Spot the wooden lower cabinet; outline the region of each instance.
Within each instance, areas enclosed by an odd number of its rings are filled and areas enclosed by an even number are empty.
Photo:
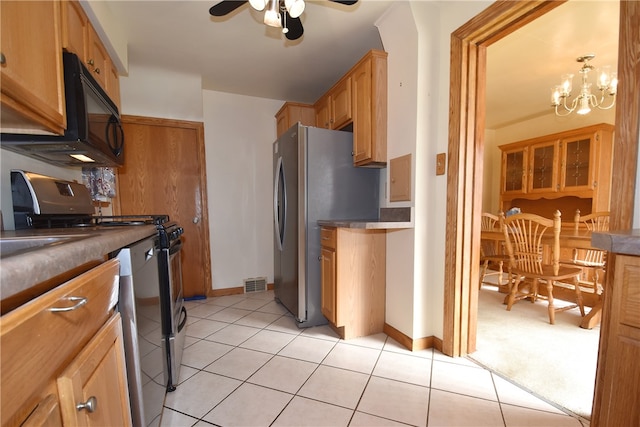
[[[83,426],[130,426],[131,422],[123,344],[122,339],[122,327],[120,315],[116,313],[74,360],[57,380],[59,398],[64,425]]]
[[[322,312],[343,339],[348,339],[375,334],[383,331],[385,316],[386,268],[386,230],[374,230],[343,228],[321,227],[321,255]]]
[[[99,265],[0,317],[0,366],[1,392],[0,425],[5,426],[21,425],[36,426],[107,425],[130,426],[131,422],[120,317],[114,310],[118,297],[119,262],[114,259]],[[86,410],[78,411],[76,405],[87,402],[84,395],[97,397],[98,403],[96,411],[89,415]]]

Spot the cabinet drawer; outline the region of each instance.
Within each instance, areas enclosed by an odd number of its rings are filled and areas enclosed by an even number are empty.
[[[331,228],[321,227],[321,246],[329,248],[336,249],[337,234],[337,230],[335,228]]]
[[[5,425],[10,422],[18,411],[27,410],[37,404],[39,393],[51,379],[56,377],[108,319],[117,301],[118,293],[119,265],[116,259],[104,263],[42,295],[0,318],[0,328],[2,401],[1,424]]]

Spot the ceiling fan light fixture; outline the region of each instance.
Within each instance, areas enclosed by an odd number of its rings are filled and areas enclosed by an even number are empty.
[[[264,10],[264,9],[268,3],[268,0],[249,0],[250,5],[256,10],[260,11]]]
[[[264,24],[273,27],[281,27],[281,21],[280,14],[278,9],[278,5],[279,1],[277,0],[271,0],[271,5],[269,9],[265,12],[264,19]]]
[[[285,0],[285,7],[289,14],[293,18],[298,18],[303,12],[305,8],[305,4],[304,0]]]

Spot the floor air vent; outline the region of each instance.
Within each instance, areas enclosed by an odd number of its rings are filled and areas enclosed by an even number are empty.
[[[267,282],[266,277],[260,277],[256,278],[244,279],[244,292],[246,293],[259,292],[267,290]]]

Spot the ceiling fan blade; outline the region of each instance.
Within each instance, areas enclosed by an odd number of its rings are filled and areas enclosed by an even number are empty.
[[[348,1],[350,0],[328,0],[337,3],[339,3],[345,5],[352,5],[356,3],[357,3],[358,0]]]
[[[286,12],[280,16],[282,16],[281,20],[284,29],[285,21],[286,18],[286,27],[288,28],[288,32],[285,35],[286,38],[290,40],[295,40],[299,38],[303,35],[304,31],[300,18],[293,18]],[[286,14],[286,17],[283,16]]]
[[[214,16],[223,16],[228,14],[235,10],[243,5],[249,1],[247,0],[224,0],[212,6],[209,10],[209,13]]]

